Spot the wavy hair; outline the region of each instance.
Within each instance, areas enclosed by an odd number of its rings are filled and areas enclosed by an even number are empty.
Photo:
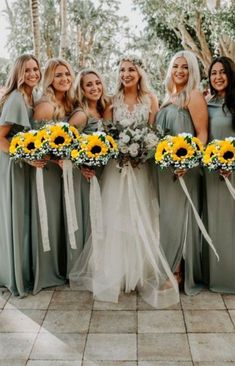
[[[100,114],[102,116],[109,100],[106,93],[106,89],[103,78],[102,77],[95,69],[91,68],[87,68],[82,70],[78,73],[78,74],[75,80],[75,103],[76,107],[78,107],[82,108],[87,115],[89,115],[89,106],[87,98],[85,95],[83,87],[83,80],[86,75],[93,74],[98,77],[101,82],[103,91],[100,99],[98,100],[97,105],[97,110]]]
[[[192,52],[188,51],[178,51],[173,57],[170,62],[167,72],[165,82],[166,91],[166,95],[163,102],[163,106],[170,103],[173,95],[175,96],[174,103],[181,108],[186,108],[190,100],[190,95],[193,90],[199,88],[200,80],[200,74],[198,62],[196,56]],[[188,67],[188,80],[184,88],[180,92],[176,93],[176,87],[173,81],[172,76],[172,72],[173,66],[177,58],[179,58],[182,57],[186,59]]]
[[[43,94],[42,99],[44,99],[50,103],[54,106],[54,112],[53,119],[60,120],[64,118],[68,113],[72,112],[74,101],[74,91],[73,87],[74,77],[74,73],[70,64],[66,60],[59,58],[53,58],[48,60],[45,66],[42,85],[43,89]],[[66,67],[69,72],[71,76],[72,84],[69,90],[65,92],[64,100],[62,105],[58,104],[56,97],[54,88],[52,85],[55,75],[56,69],[59,65]]]
[[[223,66],[225,73],[227,77],[228,83],[227,87],[225,89],[225,96],[224,100],[223,109],[224,110],[225,105],[231,113],[232,117],[233,128],[235,131],[235,63],[229,58],[225,56],[219,56],[221,57],[216,57],[212,62],[209,68],[208,74],[210,90],[212,95],[217,95],[217,91],[214,89],[211,83],[211,75],[213,66],[217,63],[221,63]]]
[[[23,54],[16,59],[13,66],[12,67],[5,85],[5,89],[1,99],[0,102],[0,107],[1,109],[4,103],[5,103],[12,91],[17,90],[22,93],[23,96],[27,105],[29,105],[29,102],[28,97],[25,91],[24,76],[25,78],[25,66],[27,61],[34,60],[36,63],[39,69],[40,75],[40,80],[41,78],[41,73],[39,63],[37,59],[34,55],[30,54]]]
[[[142,103],[146,103],[146,101],[149,105],[150,103],[149,95],[152,93],[148,79],[145,69],[144,63],[141,59],[136,56],[131,56],[127,55],[120,58],[118,62],[118,70],[117,85],[115,94],[115,98],[123,100],[124,97],[123,93],[124,87],[121,80],[120,76],[120,72],[121,68],[123,62],[128,61],[132,63],[135,67],[140,77],[139,80],[138,84],[137,93],[138,100]]]

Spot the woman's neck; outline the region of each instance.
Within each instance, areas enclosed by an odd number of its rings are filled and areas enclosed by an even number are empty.
[[[97,101],[88,101],[88,108],[89,114],[93,117],[98,118],[102,117],[101,116],[98,110],[98,106]]]

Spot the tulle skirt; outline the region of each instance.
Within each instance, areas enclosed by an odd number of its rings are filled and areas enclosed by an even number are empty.
[[[102,215],[102,235],[91,234],[78,260],[75,264],[70,274],[70,283],[72,288],[87,290],[93,292],[94,298],[101,301],[118,302],[118,298],[121,291],[127,292],[137,290],[146,302],[157,308],[164,308],[177,303],[179,299],[178,285],[165,258],[160,245],[159,222],[159,208],[150,168],[147,163],[135,168],[128,164],[120,171],[116,166],[116,161],[111,161],[105,168],[101,182],[101,204],[100,215]]]

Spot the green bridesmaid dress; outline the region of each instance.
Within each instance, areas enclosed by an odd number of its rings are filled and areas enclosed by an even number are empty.
[[[0,286],[6,286],[15,296],[25,297],[32,287],[31,257],[30,238],[30,166],[26,163],[12,161],[7,153],[0,152],[0,180],[1,184],[0,197]],[[3,107],[0,119],[0,125],[12,125],[8,138],[10,140],[17,133],[21,131],[25,128],[30,128],[30,122],[33,112],[31,108],[27,107],[23,96],[19,91],[15,90],[9,96]]]
[[[203,259],[207,280],[209,287],[212,291],[228,293],[235,293],[235,206],[235,202],[230,193],[223,179],[219,176],[218,172],[209,172],[205,169],[205,183],[206,187],[205,194],[205,213],[208,230],[214,245],[220,257],[219,263],[213,253],[205,244],[203,247],[205,255]],[[210,130],[209,140],[218,139],[223,139],[230,136],[235,137],[235,129],[232,128],[232,115],[226,108],[222,109],[223,99],[214,97],[208,103],[209,122]],[[235,188],[235,173],[233,172],[229,179]]]
[[[63,210],[62,172],[62,169],[56,164],[49,161],[43,169],[43,176],[44,188],[47,211],[49,233],[50,251],[44,251],[41,234],[36,183],[36,168],[31,168],[31,188],[32,186],[31,203],[32,251],[34,280],[33,293],[34,294],[38,293],[41,289],[53,286],[63,285],[65,282],[65,274],[63,274],[63,261],[65,261],[66,249]],[[32,126],[35,130],[43,126],[42,122],[37,121],[33,121]]]
[[[170,168],[164,169],[157,168],[158,180],[158,189],[160,209],[160,241],[171,269],[173,273],[183,258],[184,262],[184,289],[186,294],[191,295],[197,294],[203,286],[202,281],[201,256],[201,235],[192,210],[188,200],[178,180],[174,180],[173,172]],[[168,135],[176,135],[183,132],[195,134],[193,123],[189,111],[186,109],[180,108],[173,104],[169,104],[161,109],[157,116],[157,123]],[[198,168],[193,168],[186,173],[183,178],[185,182],[192,200],[198,212],[200,211],[200,200],[201,176]]]
[[[90,217],[89,198],[90,188],[90,184],[81,173],[79,168],[75,167],[73,170],[74,183],[75,203],[77,218],[78,225],[78,229],[75,234],[76,244],[77,248],[75,249],[71,248],[68,235],[67,236],[67,278],[69,278],[69,274],[75,263],[80,255],[85,244],[89,237],[91,232]],[[87,124],[83,131],[80,133],[91,134],[99,130],[101,125],[100,121],[93,117],[88,117]],[[101,173],[102,168],[97,168],[97,175],[98,177]]]

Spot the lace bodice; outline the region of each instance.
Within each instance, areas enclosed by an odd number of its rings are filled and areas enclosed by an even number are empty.
[[[129,120],[130,124],[138,122],[143,123],[143,120],[148,121],[149,117],[150,106],[147,102],[145,103],[139,103],[134,105],[134,108],[131,112],[128,108],[128,105],[124,103],[125,102],[121,100],[116,98],[114,99],[113,108],[113,118],[114,122],[118,121],[120,122],[124,120]]]

